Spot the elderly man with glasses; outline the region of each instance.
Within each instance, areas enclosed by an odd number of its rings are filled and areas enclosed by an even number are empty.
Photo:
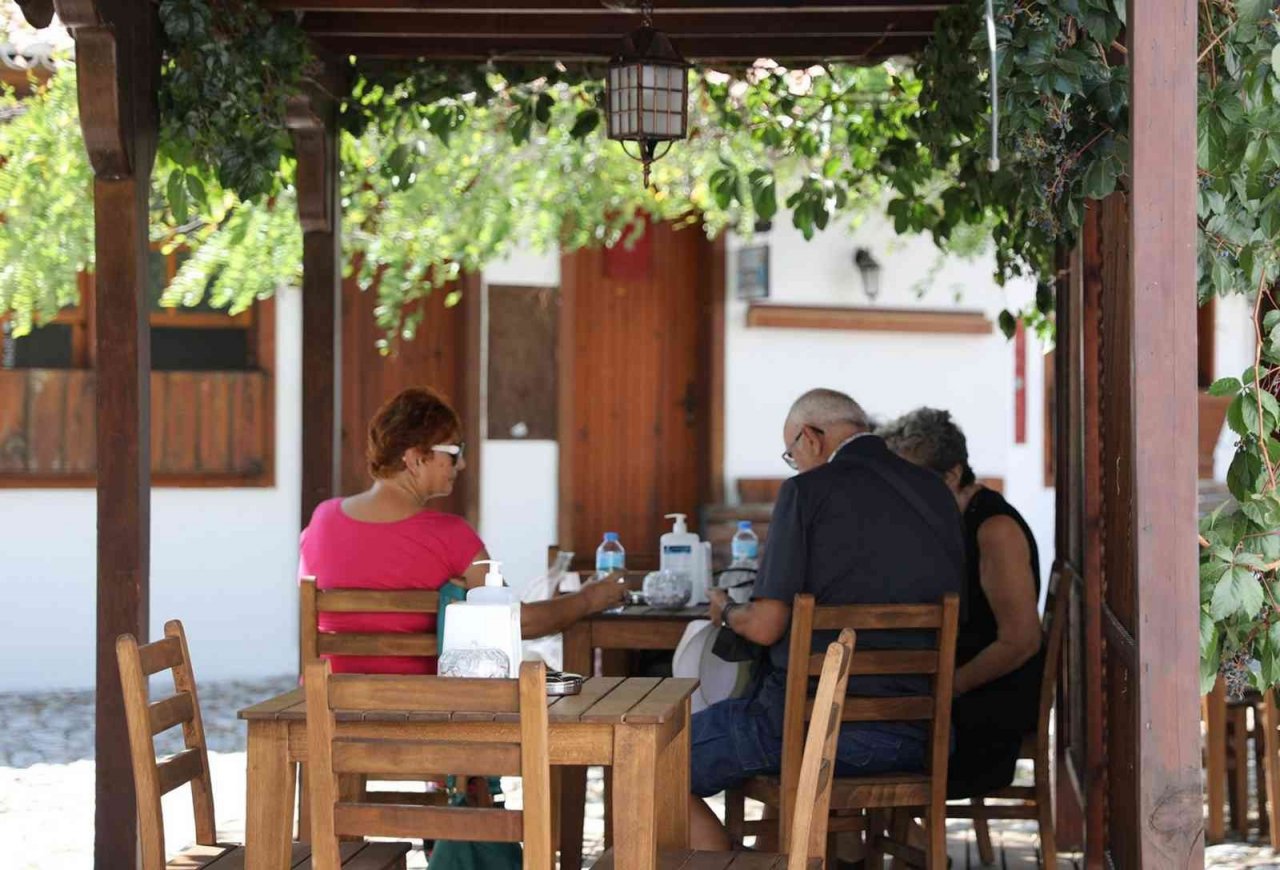
[[[963,567],[961,524],[955,501],[940,477],[896,456],[872,431],[865,412],[851,397],[833,390],[815,388],[795,401],[783,425],[784,462],[799,473],[784,483],[774,507],[765,554],[750,604],[731,603],[723,591],[711,592],[711,620],[768,650],[746,697],[718,703],[692,717],[692,788],[696,797],[705,798],[741,784],[752,776],[779,773],[791,604],[796,594],[812,593],[818,605],[937,603],[945,594],[961,591]],[[924,767],[927,733],[923,723],[877,722],[844,724],[838,743],[836,775],[851,776]],[[714,812],[701,800],[691,801],[691,842],[695,849],[726,850],[730,843]],[[854,677],[849,680],[850,695],[887,696],[920,693],[920,677]],[[859,636],[860,650],[886,644],[866,631]],[[815,635],[815,649],[830,641]]]

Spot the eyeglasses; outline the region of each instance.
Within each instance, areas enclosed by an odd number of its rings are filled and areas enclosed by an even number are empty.
[[[825,431],[819,427],[813,426],[802,426],[800,430],[790,443],[787,450],[780,455],[785,464],[793,470],[798,470],[798,466],[792,451],[803,435],[806,428],[811,429],[820,436],[825,435]]]
[[[464,441],[456,444],[451,444],[435,445],[430,448],[431,451],[447,454],[451,457],[452,463],[455,467],[463,457],[466,445]]]

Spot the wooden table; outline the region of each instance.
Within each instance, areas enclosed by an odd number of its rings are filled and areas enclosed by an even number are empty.
[[[595,764],[616,768],[617,799],[614,803],[614,845],[617,867],[629,870],[653,870],[658,849],[688,848],[689,747],[689,699],[697,684],[696,679],[602,678],[587,679],[580,695],[549,699],[549,753],[551,765],[578,769]],[[246,870],[282,870],[288,866],[294,814],[297,763],[307,761],[305,701],[299,688],[238,712],[248,725],[248,759],[246,821]],[[379,713],[380,722],[403,715],[403,736],[442,739],[518,741],[518,723],[497,720],[494,714],[456,711],[445,721],[414,721],[412,714]],[[337,712],[337,734],[358,737],[367,732],[359,718]],[[562,841],[568,851],[581,851],[580,818],[578,841]]]
[[[594,674],[594,651],[667,650],[674,652],[690,622],[708,617],[706,604],[673,611],[643,606],[629,606],[617,613],[601,613],[580,621],[563,633],[563,667],[565,671],[586,675]],[[561,810],[559,822],[559,840],[562,845],[560,870],[581,870],[581,845],[575,850],[571,844],[582,844],[586,790],[586,768],[564,769],[561,781]],[[610,795],[614,818],[618,818],[617,807],[625,807],[625,797],[620,789],[616,796]],[[616,825],[610,825],[607,835],[616,847]],[[615,672],[614,677],[627,675]]]

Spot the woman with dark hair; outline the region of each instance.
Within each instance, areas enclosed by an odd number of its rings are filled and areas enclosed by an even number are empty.
[[[1012,783],[1022,737],[1036,727],[1041,676],[1043,669],[1042,639],[1037,607],[1039,595],[1039,556],[1033,533],[1021,515],[1000,494],[978,483],[969,464],[965,436],[946,411],[921,407],[884,426],[879,433],[897,454],[940,475],[954,494],[963,517],[967,561],[965,594],[967,614],[958,634],[953,712],[956,741],[949,768],[948,797],[976,797]]]
[[[401,391],[378,410],[368,428],[367,458],[373,486],[357,495],[321,502],[302,535],[299,575],[316,577],[317,588],[375,589],[380,590],[439,589],[452,579],[461,577],[468,588],[482,584],[486,566],[473,563],[490,558],[479,536],[462,517],[428,509],[430,501],[450,495],[457,475],[467,467],[459,416],[441,396],[428,388],[412,388]],[[613,607],[622,601],[625,585],[607,580],[588,583],[577,593],[521,606],[523,636],[529,638],[555,634],[585,616]],[[418,614],[323,613],[320,617],[320,630],[336,632],[426,632],[435,630],[435,617]],[[435,674],[436,658],[399,656],[359,657],[329,656],[335,672]]]

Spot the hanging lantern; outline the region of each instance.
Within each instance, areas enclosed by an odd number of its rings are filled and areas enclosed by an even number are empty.
[[[665,156],[673,141],[687,137],[688,73],[689,65],[674,47],[667,36],[652,27],[652,3],[645,1],[642,5],[642,26],[624,37],[620,55],[610,64],[606,84],[607,132],[609,138],[621,142],[625,153],[643,163],[644,185],[649,186],[650,163]]]

